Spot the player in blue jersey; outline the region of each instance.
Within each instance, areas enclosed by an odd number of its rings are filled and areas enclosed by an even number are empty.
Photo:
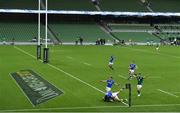
[[[104,101],[108,102],[112,102],[113,100],[112,96],[112,92],[111,91],[107,91],[109,92],[106,92],[104,97]]]
[[[118,95],[120,92],[120,91],[112,93],[113,92],[109,91],[105,94],[104,101],[108,102],[119,101],[121,100],[119,99]]]
[[[108,92],[112,90],[111,89],[113,85],[113,84],[118,85],[118,84],[114,82],[113,77],[111,77],[107,80],[101,80],[101,82],[106,82],[107,83],[106,88],[107,93]]]
[[[139,97],[141,94],[141,92],[143,81],[146,77],[142,77],[141,73],[138,73],[137,77],[136,75],[137,81],[137,91]]]
[[[113,66],[114,58],[115,57],[111,56],[109,61],[109,65],[108,65],[110,69],[114,70]]]
[[[132,62],[129,66],[129,76],[128,80],[132,79],[134,76],[136,68],[137,70],[137,65],[136,64]]]
[[[123,89],[119,90],[121,91],[113,92],[109,91],[105,94],[104,101],[108,102],[121,101],[127,101],[127,99],[122,99],[118,98],[121,96],[119,95],[122,90],[123,92]]]

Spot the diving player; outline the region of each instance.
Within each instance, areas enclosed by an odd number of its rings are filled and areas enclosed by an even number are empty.
[[[114,93],[110,91],[105,94],[104,101],[108,102],[121,101],[127,101],[127,99],[120,99],[119,97],[119,93],[123,90],[121,89],[120,91],[114,92]]]
[[[136,75],[137,81],[137,91],[139,97],[141,95],[141,91],[143,80],[147,77],[142,77],[141,73],[138,73],[137,77]]]
[[[119,98],[118,95],[120,91],[112,93],[113,92],[109,91],[105,94],[104,101],[108,102],[119,101],[121,100]]]
[[[129,66],[129,76],[128,80],[132,79],[134,75],[136,68],[137,70],[137,65],[132,62]]]
[[[107,83],[106,90],[107,92],[111,91],[111,89],[113,85],[113,84],[118,85],[118,84],[114,82],[112,75],[108,80],[101,80],[101,82],[106,82]]]
[[[109,65],[108,65],[110,69],[114,70],[115,69],[111,66],[113,66],[114,58],[115,57],[111,56],[109,61]]]

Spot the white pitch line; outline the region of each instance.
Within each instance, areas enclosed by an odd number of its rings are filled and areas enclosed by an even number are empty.
[[[35,60],[36,58],[36,57],[32,55],[21,49],[15,46],[14,47],[14,48],[26,54],[27,55],[28,55],[34,58]]]
[[[93,66],[91,64],[84,62],[82,63],[88,66]]]
[[[159,91],[169,95],[177,98],[180,97],[176,95],[166,91],[160,89],[156,89]]]
[[[76,77],[71,74],[70,74],[55,66],[50,64],[46,64],[53,68],[61,72],[62,72],[67,75],[73,78],[82,83],[83,83],[88,86],[104,94],[105,94],[105,92],[95,87],[88,83],[83,81],[80,79]],[[127,106],[129,106],[127,103],[123,102],[120,102]]]
[[[105,94],[105,92],[93,86],[86,82],[85,82],[78,78],[67,72],[66,72],[63,70],[53,65],[49,64],[46,64],[53,68],[71,77],[72,78],[73,78],[78,81],[96,90],[100,92]]]
[[[84,107],[67,107],[53,108],[46,108],[32,109],[21,109],[17,110],[19,109],[13,110],[0,110],[1,111],[33,111],[46,110],[69,110],[82,109],[92,109],[96,108],[94,109],[101,108],[113,108],[120,107],[118,108],[123,107],[129,107],[127,106],[88,106],[90,107],[86,106]]]
[[[104,94],[105,94],[105,92],[99,89],[84,81],[78,78],[67,72],[66,72],[63,70],[55,66],[48,63],[47,65],[65,74],[72,78],[73,78],[78,81],[96,90]],[[32,58],[36,59],[36,57],[21,49],[15,46],[16,49],[22,52],[27,55],[31,56]],[[121,102],[125,105],[128,106],[128,104],[124,102]],[[41,62],[43,61],[41,60],[40,60]]]
[[[118,75],[119,77],[127,80],[127,78],[121,75]]]
[[[89,107],[87,106],[85,107],[61,107],[57,108],[59,107],[55,108],[44,108],[30,109],[21,109],[7,110],[0,110],[0,112],[16,112],[20,111],[18,112],[22,111],[20,112],[25,111],[40,111],[44,110],[42,111],[47,110],[68,110],[83,109],[94,109],[109,108],[107,109],[112,108],[126,108],[129,106],[89,106]],[[180,106],[180,104],[153,104],[155,105],[151,104],[153,105],[132,105],[131,107],[135,108],[140,107],[163,107],[176,106]]]

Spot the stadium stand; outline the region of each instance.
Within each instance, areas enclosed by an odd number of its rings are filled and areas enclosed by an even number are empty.
[[[0,35],[1,41],[6,41],[8,42],[13,40],[13,38],[15,42],[29,42],[33,41],[33,38],[36,37],[37,37],[38,29],[37,31],[38,26],[37,28],[37,23],[29,22],[28,23],[24,22],[0,22]],[[41,27],[42,30],[41,37],[44,37],[44,29],[45,28]]]
[[[85,10],[87,11],[96,10],[94,6],[93,5],[90,0],[49,0],[48,4],[49,8],[49,9],[54,10]]]
[[[38,1],[36,0],[37,1],[33,0],[0,0],[0,9],[38,9]]]
[[[160,38],[153,35],[151,34],[156,31],[154,27],[153,27],[148,24],[114,24],[116,23],[112,24],[113,23],[109,24],[108,23],[108,27],[112,30],[110,32],[119,39],[121,40],[125,40],[125,42],[128,42],[130,40],[134,42],[143,42],[143,43],[148,41],[159,42],[160,40]]]
[[[153,27],[155,28],[157,32],[154,33],[155,35],[163,39],[175,38],[179,38],[180,36],[180,32],[179,28],[180,30],[180,25],[178,24],[158,24]]]
[[[100,4],[99,5],[101,9],[101,10],[106,11],[124,11],[139,12],[148,12],[148,11],[143,5],[140,0],[100,0]]]
[[[112,1],[106,0],[99,0],[100,2],[99,7],[100,5],[101,10],[106,11],[122,11],[139,12],[148,12],[152,11],[157,12],[179,12],[180,10],[180,6],[179,8],[180,1],[178,0],[126,0],[122,1],[118,0],[110,0]],[[150,10],[146,7],[148,7],[153,10]],[[142,2],[144,1],[145,3]]]
[[[158,27],[163,30],[169,30],[171,31],[178,30],[178,32],[180,28],[180,24],[157,24]]]
[[[154,30],[154,28],[148,24],[108,24],[109,27],[113,30]]]
[[[152,27],[148,24],[115,24],[107,24],[110,31],[106,30],[112,33],[118,38],[122,40],[123,39],[127,41],[132,38],[132,40],[138,42],[138,41],[142,42],[146,42],[148,40],[153,40],[157,42],[161,39],[174,38],[179,37],[179,33],[180,25],[154,25],[158,28]],[[54,22],[50,22],[48,26],[50,28],[51,32],[54,36],[60,42],[73,42],[79,37],[83,37],[85,42],[94,42],[100,38],[104,38],[112,42],[112,37],[110,36],[101,29],[100,30],[100,26],[95,23],[89,22],[91,23],[86,23],[60,22],[62,23]],[[153,11],[158,12],[158,11],[165,12],[177,12],[180,10],[179,6],[180,2],[179,0],[126,0],[122,1],[118,0],[99,0],[99,4],[98,4],[102,11],[127,11],[138,12],[136,11],[145,12],[149,12],[148,8],[144,5],[142,1],[148,2],[148,7],[150,7]],[[32,37],[37,37],[37,23],[29,22],[23,22],[17,21],[19,22],[0,22],[0,36],[1,40],[11,41],[13,39],[20,42],[27,41],[32,41]],[[96,8],[90,0],[76,0],[76,3],[74,3],[74,0],[49,0],[48,5],[50,10],[77,10],[94,11],[98,10]],[[34,0],[12,0],[14,1],[6,0],[0,0],[0,8],[3,9],[37,9],[38,5],[38,1],[34,2]],[[43,33],[40,34],[44,37],[44,28],[41,26]],[[44,7],[44,0],[42,0],[43,2],[41,5],[42,9]],[[152,35],[147,32],[153,31]],[[130,32],[133,31],[140,31],[138,32]],[[124,30],[125,32],[121,32]],[[144,32],[141,31],[144,30]]]
[[[90,0],[75,0],[77,1],[71,0],[49,0],[48,2],[48,6],[50,10],[96,10],[94,6],[93,5]],[[0,9],[38,9],[38,0],[34,1],[36,0],[1,0],[0,3]],[[44,0],[41,0],[43,4],[42,5],[41,3],[41,7],[42,9],[44,4],[44,8],[45,7],[45,3]],[[74,3],[75,2],[77,3]]]
[[[52,22],[54,23],[50,23],[49,25],[54,32],[57,36],[62,42],[73,42],[79,37],[83,37],[85,42],[95,42],[98,38],[102,38],[107,40],[105,41],[112,40],[112,38],[102,30],[100,28],[97,24],[93,23],[68,23],[70,22],[66,23],[60,23]]]
[[[127,42],[131,40],[133,42],[144,42],[144,43],[148,41],[158,42],[161,40],[149,33],[143,32],[139,33],[141,32],[119,32],[117,33],[112,33],[120,39],[122,40],[126,40],[124,41]]]
[[[180,1],[178,0],[148,0],[150,4],[151,9],[155,12],[179,12],[180,10],[180,6],[179,8]]]

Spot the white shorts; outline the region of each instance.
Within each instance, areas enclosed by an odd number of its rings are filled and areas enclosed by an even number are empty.
[[[112,93],[112,96],[115,97],[117,96],[119,92],[116,92]]]
[[[106,86],[106,90],[107,92],[111,91],[111,88],[107,87]]]
[[[109,62],[109,65],[113,65],[113,62]]]
[[[118,96],[119,92],[114,92],[113,94],[112,92],[112,97],[117,100],[120,100]]]
[[[129,69],[130,74],[134,74],[135,70]]]
[[[141,90],[142,86],[143,85],[137,85],[137,89],[140,90]]]

